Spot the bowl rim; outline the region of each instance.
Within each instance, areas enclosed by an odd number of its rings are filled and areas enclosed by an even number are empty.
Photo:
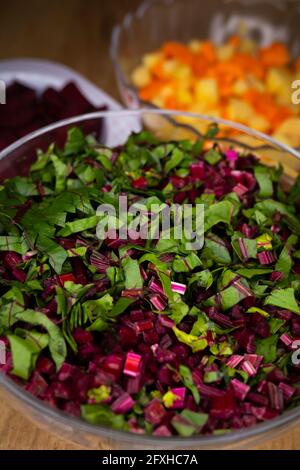
[[[300,418],[300,406],[288,411],[277,417],[250,427],[232,431],[219,435],[184,437],[176,436],[171,437],[136,434],[128,431],[116,430],[105,426],[89,424],[80,418],[76,418],[50,406],[41,400],[28,393],[4,373],[0,373],[0,385],[4,390],[35,411],[39,413],[53,425],[53,421],[57,421],[58,425],[63,426],[68,430],[85,432],[97,437],[109,439],[129,444],[135,444],[139,446],[148,445],[156,445],[158,449],[167,447],[178,449],[185,445],[206,448],[212,446],[224,446],[240,442],[247,439],[260,436],[264,433],[277,430],[283,426],[295,424]],[[141,117],[146,114],[164,116],[181,115],[201,119],[209,123],[224,124],[239,130],[250,135],[266,141],[274,147],[290,154],[300,160],[300,153],[286,145],[258,131],[253,130],[243,125],[226,120],[198,114],[168,110],[139,109],[135,110],[108,111],[96,112],[78,116],[60,121],[35,131],[20,139],[0,152],[0,159],[9,158],[10,154],[32,140],[59,128],[93,119],[109,117]]]

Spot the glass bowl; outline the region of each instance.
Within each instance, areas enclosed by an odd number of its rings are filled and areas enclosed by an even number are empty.
[[[155,51],[166,41],[178,41],[186,43],[192,40],[210,40],[219,45],[223,44],[231,35],[241,33],[254,40],[261,46],[266,46],[273,42],[279,41],[287,45],[294,59],[300,56],[300,34],[298,26],[298,20],[300,12],[300,3],[293,0],[214,0],[205,3],[205,7],[197,0],[146,0],[134,13],[128,14],[120,24],[113,29],[110,51],[120,95],[126,107],[133,109],[144,107],[158,109],[154,104],[141,99],[131,80],[132,72],[140,65],[142,56],[147,53]]]
[[[174,116],[174,112],[149,110],[129,111],[99,112],[73,118],[56,123],[28,135],[0,152],[0,179],[25,174],[30,163],[34,160],[37,148],[44,150],[54,141],[63,143],[68,128],[77,126],[87,133],[93,133],[100,143],[112,146],[122,144],[133,131],[139,131],[144,127],[153,128],[157,138],[172,139],[190,138],[194,140],[198,137],[192,126],[181,124],[174,124],[174,117],[186,117],[199,126],[208,128],[213,125],[220,125],[220,131],[211,141],[217,141],[224,148],[235,145],[242,151],[254,152],[259,159],[270,165],[277,165],[279,161],[284,166],[287,185],[300,173],[300,153],[260,133],[231,122],[194,114],[178,113]],[[102,449],[168,449],[172,450],[185,449],[203,450],[208,449],[237,449],[252,448],[290,429],[300,423],[300,406],[283,414],[275,419],[248,428],[217,436],[196,436],[191,438],[138,435],[89,424],[53,408],[26,392],[6,375],[0,372],[0,391],[3,398],[15,408],[32,420],[39,426],[64,438],[87,448]],[[226,137],[227,130],[237,130],[241,133],[233,140]],[[251,136],[251,145],[242,140],[241,136]]]

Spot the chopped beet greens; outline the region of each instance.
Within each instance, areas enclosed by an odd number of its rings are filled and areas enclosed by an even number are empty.
[[[0,368],[27,391],[52,406],[92,423],[141,434],[146,433],[158,436],[216,434],[251,426],[276,417],[300,403],[300,357],[295,346],[300,338],[300,260],[299,179],[290,191],[282,187],[282,169],[265,167],[254,155],[201,142],[160,142],[147,132],[132,135],[123,146],[109,150],[75,128],[70,131],[63,151],[52,144],[46,153],[39,151],[28,176],[8,179],[0,187],[0,338],[6,346],[8,360]],[[95,235],[99,218],[97,207],[101,204],[118,205],[119,194],[127,195],[129,202],[141,202],[148,207],[153,203],[205,204],[204,224],[205,240],[203,248],[191,251],[176,237],[154,239],[111,237],[101,240]]]

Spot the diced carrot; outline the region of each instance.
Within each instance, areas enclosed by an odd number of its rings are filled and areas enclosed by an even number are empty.
[[[300,56],[296,61],[295,65],[295,69],[298,71],[300,71]]]
[[[260,59],[264,66],[269,67],[279,67],[287,65],[291,61],[290,55],[285,45],[281,43],[274,43],[269,46],[264,48],[260,52]]]
[[[162,51],[167,58],[175,58],[181,62],[189,65],[191,64],[193,60],[193,56],[190,50],[187,46],[177,42],[167,42],[162,46]]]
[[[216,53],[214,44],[210,41],[206,41],[202,43],[201,52],[201,53],[208,63],[212,63],[216,61]]]
[[[191,65],[193,73],[195,74],[197,78],[203,77],[207,72],[209,65],[208,61],[207,61],[201,53],[197,54],[195,54]]]
[[[234,35],[230,37],[228,41],[228,44],[232,45],[233,47],[237,48],[239,47],[241,42],[241,38],[239,36],[235,35]]]
[[[139,94],[140,98],[146,101],[154,99],[161,90],[164,85],[164,82],[156,80],[154,80],[148,85],[140,89]]]

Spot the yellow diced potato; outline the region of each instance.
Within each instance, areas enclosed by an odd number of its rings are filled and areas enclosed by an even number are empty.
[[[180,64],[174,69],[173,73],[173,77],[178,80],[186,80],[190,78],[192,74],[191,66],[190,68],[188,65]]]
[[[197,101],[201,103],[202,102],[206,104],[207,105],[215,106],[218,102],[219,96],[218,89],[218,85],[216,79],[212,78],[208,78],[206,79],[202,79],[196,82],[195,87],[195,96]]]
[[[179,67],[179,62],[174,59],[168,59],[163,62],[162,67],[165,74],[165,75],[170,76],[172,76],[175,72],[178,67]]]
[[[300,117],[292,117],[285,120],[277,129],[274,137],[294,147],[300,146]]]
[[[149,71],[145,66],[141,65],[134,70],[132,74],[132,81],[134,85],[138,88],[142,88],[146,86],[150,83],[151,79],[151,75]]]
[[[219,61],[225,61],[230,60],[233,56],[235,51],[233,45],[229,44],[225,44],[217,48],[216,53],[217,53],[217,57]]]
[[[201,50],[202,46],[202,42],[198,40],[191,40],[188,45],[190,49],[193,53],[197,53]]]
[[[185,105],[189,105],[193,102],[193,98],[192,93],[188,90],[183,88],[178,90],[176,97],[179,103],[180,104]]]
[[[145,65],[145,67],[149,68],[149,69],[153,67],[160,61],[164,58],[163,57],[162,53],[158,52],[152,52],[154,53],[149,53],[144,55],[142,59],[143,65]]]
[[[243,100],[232,98],[234,99],[231,99],[227,108],[228,116],[230,120],[241,122],[247,124],[249,124],[250,119],[254,116],[254,111],[252,107],[248,103],[243,101]]]
[[[241,52],[249,54],[253,54],[256,52],[257,48],[257,42],[254,41],[248,38],[246,38],[241,41],[240,48]]]
[[[165,99],[168,98],[173,95],[174,91],[173,88],[168,85],[163,86],[160,92],[161,97]]]
[[[238,95],[240,96],[244,94],[248,91],[249,87],[246,81],[241,79],[235,82],[232,88],[234,94]]]
[[[276,68],[271,68],[268,72],[266,78],[266,83],[267,89],[270,93],[280,95],[285,95],[286,91],[290,92],[291,82],[292,81],[291,76],[288,71]]]
[[[151,100],[154,105],[160,108],[164,108],[164,99],[160,96],[156,96],[155,98]]]
[[[267,132],[270,127],[270,123],[269,122],[265,117],[261,115],[255,114],[249,121],[249,127],[250,127],[257,130],[261,132]]]

